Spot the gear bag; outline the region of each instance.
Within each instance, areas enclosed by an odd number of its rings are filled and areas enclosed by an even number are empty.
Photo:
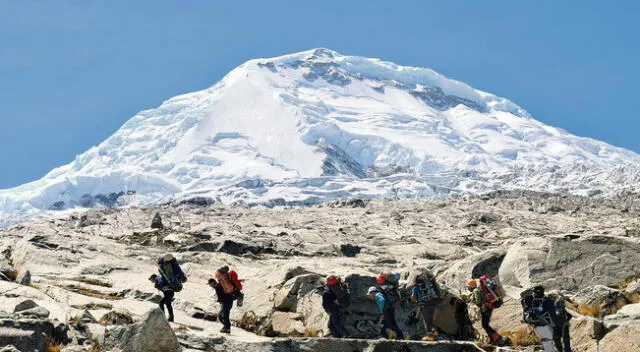
[[[525,290],[521,295],[521,303],[523,310],[523,321],[526,323],[538,326],[544,325],[548,325],[553,323],[551,313],[545,312],[544,307],[544,303],[547,298],[538,298],[534,296],[533,290]]]
[[[487,299],[486,305],[489,307],[494,309],[500,307],[503,303],[503,299],[501,289],[495,280],[491,276],[487,275],[482,275],[479,280],[480,286],[485,295]]]
[[[422,298],[419,303],[427,302],[433,299],[441,298],[441,292],[440,288],[435,279],[432,275],[424,274],[420,276],[421,280],[416,283],[416,285],[420,291]]]
[[[186,277],[176,260],[174,259],[168,261],[160,260],[158,263],[158,270],[161,275],[164,279],[169,287],[175,292],[180,292],[183,287],[182,283],[186,281]]]

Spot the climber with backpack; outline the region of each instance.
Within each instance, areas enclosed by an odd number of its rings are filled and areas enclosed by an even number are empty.
[[[223,327],[219,332],[226,333],[230,333],[231,324],[230,319],[230,312],[233,306],[233,301],[236,300],[239,307],[243,306],[244,294],[242,293],[243,287],[238,278],[238,274],[227,266],[223,266],[216,271],[215,275],[215,279],[209,279],[208,284],[215,289],[218,301],[221,305],[221,309],[219,317]]]
[[[174,319],[173,311],[171,302],[173,301],[175,293],[181,291],[183,287],[183,283],[187,281],[187,278],[174,256],[170,254],[166,254],[158,258],[157,263],[160,276],[154,274],[148,279],[153,282],[156,288],[163,292],[163,299],[158,303],[164,312],[165,305],[169,314],[168,321],[173,321]]]
[[[419,315],[424,326],[426,335],[423,339],[425,341],[433,341],[437,338],[438,333],[434,326],[434,318],[436,307],[442,300],[442,294],[439,286],[435,279],[434,275],[430,272],[425,270],[421,273],[412,273],[412,274],[409,280],[409,286],[413,286],[411,293],[411,301],[418,304],[418,310],[417,315]]]
[[[183,283],[187,282],[187,278],[182,270],[175,257],[171,254],[166,254],[159,258],[157,262],[158,266],[158,271],[165,281],[170,288],[175,292],[180,292],[183,287]]]
[[[554,302],[556,313],[556,320],[557,324],[554,328],[554,343],[558,352],[571,352],[570,341],[570,325],[569,321],[572,319],[572,315],[568,313],[565,307],[565,298],[558,293],[555,298]],[[550,298],[554,299],[554,297],[550,294]]]
[[[163,297],[158,303],[164,314],[165,305],[169,315],[167,319],[170,323],[174,321],[174,316],[173,312],[172,303],[174,295],[174,291],[168,284],[164,278],[153,273],[148,279],[154,284],[154,287],[162,292]]]
[[[350,287],[348,283],[343,283],[337,276],[329,276],[326,281],[326,285],[322,294],[322,307],[329,316],[328,328],[332,336],[338,338],[348,337],[348,333],[343,322],[343,313],[349,309],[351,301],[350,296]]]
[[[467,286],[468,290],[473,293],[471,298],[474,304],[480,308],[481,316],[481,324],[487,334],[492,345],[509,345],[510,341],[502,336],[490,326],[490,322],[493,310],[501,306],[503,301],[503,295],[502,290],[494,279],[488,275],[483,275],[477,280],[473,279],[467,282]]]
[[[378,286],[369,288],[368,293],[369,298],[375,301],[382,314],[382,322],[381,335],[389,339],[404,339],[404,335],[401,329],[399,328],[395,318],[396,310],[400,308],[401,298],[400,293],[398,288],[399,274],[381,274],[375,279]]]
[[[523,322],[532,325],[536,334],[540,340],[544,348],[544,352],[558,352],[554,345],[554,327],[558,325],[555,305],[552,299],[544,295],[544,286],[536,286],[521,293],[521,303],[523,310]]]

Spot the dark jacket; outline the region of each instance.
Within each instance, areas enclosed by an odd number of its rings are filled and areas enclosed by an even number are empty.
[[[155,288],[161,291],[173,291],[166,281],[162,276],[159,276],[155,278],[154,285]]]
[[[325,288],[322,295],[322,304],[323,308],[327,313],[331,313],[335,311],[335,309],[339,309],[340,307],[337,300],[337,294],[328,288],[326,286]]]
[[[215,291],[217,296],[217,301],[220,303],[228,303],[233,302],[234,298],[232,294],[228,294],[224,292],[224,290],[220,284],[217,284],[214,288]]]

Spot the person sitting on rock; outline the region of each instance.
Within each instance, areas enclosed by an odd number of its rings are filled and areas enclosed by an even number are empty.
[[[434,316],[437,305],[442,301],[440,288],[431,272],[425,271],[421,273],[412,273],[412,274],[409,280],[409,286],[413,286],[411,293],[411,301],[418,304],[419,309],[418,313],[424,326],[426,335],[423,339],[425,341],[434,341],[438,335],[437,331],[434,327]]]
[[[399,297],[395,297],[384,291],[375,287],[370,287],[367,293],[368,297],[376,302],[380,311],[382,314],[382,322],[381,335],[386,338],[391,339],[405,339],[402,331],[398,326],[395,317],[396,304],[399,300]]]
[[[238,274],[227,266],[223,266],[215,272],[215,279],[209,279],[208,284],[215,289],[218,301],[221,305],[221,311],[219,315],[223,327],[219,332],[226,333],[230,333],[231,324],[230,319],[230,312],[233,306],[233,301],[238,300],[238,306],[242,306],[244,296],[241,291],[243,288],[241,283],[238,279]]]
[[[489,325],[494,308],[489,304],[485,292],[479,287],[476,280],[471,280],[467,282],[467,288],[471,293],[471,300],[476,306],[480,308],[481,314],[481,322],[482,326],[489,338],[490,343],[496,345],[501,345],[505,343],[505,339]]]
[[[166,305],[166,307],[169,315],[168,319],[169,323],[174,321],[174,316],[173,312],[172,303],[174,295],[174,291],[168,284],[164,278],[153,273],[148,280],[155,284],[154,285],[156,289],[160,290],[163,294],[163,299],[158,303],[163,312]]]
[[[322,294],[322,307],[329,316],[329,320],[328,327],[333,337],[340,338],[347,337],[348,333],[343,322],[343,312],[349,308],[350,304],[350,295],[348,283],[342,284],[337,276],[329,276],[326,281],[326,285]]]
[[[553,300],[545,296],[543,286],[536,286],[531,289],[526,290],[521,293],[521,304],[523,308],[523,321],[533,326],[535,332],[542,344],[545,352],[558,352],[554,345],[554,327],[558,325],[556,313],[556,308]]]

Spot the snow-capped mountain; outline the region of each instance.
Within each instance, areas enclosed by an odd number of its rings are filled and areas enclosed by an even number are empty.
[[[535,120],[525,110],[508,100],[476,89],[427,69],[401,66],[375,59],[341,55],[325,48],[275,58],[252,60],[238,67],[209,89],[172,98],[157,108],[140,112],[108,139],[37,181],[0,192],[0,211],[8,218],[43,211],[108,204],[146,203],[196,197],[248,204],[308,204],[336,198],[406,197],[435,197],[451,194],[515,188],[586,193],[609,192],[636,187],[640,182],[640,155],[591,139],[578,137]]]

